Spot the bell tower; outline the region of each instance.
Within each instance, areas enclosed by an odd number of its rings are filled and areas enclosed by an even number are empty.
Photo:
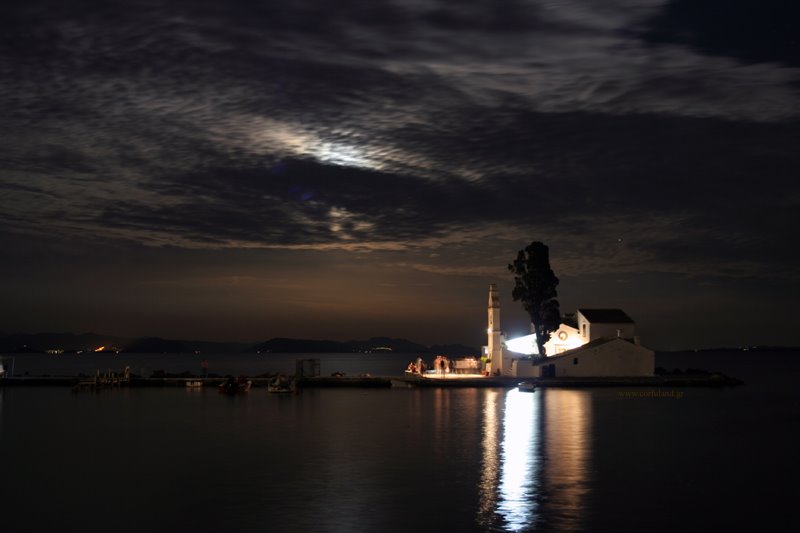
[[[488,313],[488,322],[487,333],[488,337],[487,348],[487,354],[491,361],[491,374],[503,374],[502,333],[500,327],[500,304],[496,284],[489,284]]]

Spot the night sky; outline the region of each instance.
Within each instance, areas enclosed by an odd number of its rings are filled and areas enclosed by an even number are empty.
[[[253,341],[279,336],[343,340],[384,334],[427,343],[484,343],[488,283],[499,283],[506,332],[527,333],[522,306],[511,301],[512,275],[505,269],[518,250],[536,239],[549,245],[563,312],[580,307],[621,307],[636,320],[643,344],[657,349],[800,343],[800,330],[794,323],[798,299],[800,223],[800,71],[799,8],[790,0],[719,0],[447,1],[427,0],[247,1],[175,0],[81,1],[3,0],[0,20],[0,332],[93,331],[115,335]]]

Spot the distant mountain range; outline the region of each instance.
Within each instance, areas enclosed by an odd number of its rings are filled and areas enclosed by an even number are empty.
[[[11,334],[0,337],[0,351],[17,353],[42,352],[49,350],[62,350],[66,352],[85,351],[92,351],[103,346],[109,350],[115,347],[128,345],[133,339],[93,333],[76,334],[70,333],[39,333],[37,334]]]
[[[367,340],[352,340],[344,342],[324,340],[314,340],[279,338],[275,338],[255,346],[251,349],[260,352],[291,353],[339,353],[391,351],[401,353],[434,353],[448,355],[476,355],[480,353],[479,349],[458,344],[439,345],[427,346],[404,339],[383,337],[374,337]]]
[[[432,353],[448,355],[479,355],[480,349],[457,344],[427,346],[407,340],[385,337],[374,337],[367,340],[352,340],[343,342],[326,340],[275,338],[256,344],[163,339],[156,337],[147,337],[134,339],[93,333],[76,334],[70,333],[42,333],[38,334],[17,334],[0,336],[0,352],[11,353],[40,353],[48,351],[68,352],[91,351],[142,353],[239,353],[243,352],[304,353],[342,353],[365,352]]]

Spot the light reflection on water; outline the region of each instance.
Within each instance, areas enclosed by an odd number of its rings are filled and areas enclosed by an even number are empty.
[[[582,529],[583,511],[589,486],[588,474],[591,462],[591,394],[584,390],[547,390],[544,395],[545,441],[544,445],[546,467],[543,473],[543,478],[546,489],[548,512],[548,525],[553,529],[560,531],[574,531]]]
[[[497,492],[500,460],[497,451],[498,435],[500,428],[498,421],[498,416],[500,400],[500,393],[493,391],[487,391],[484,398],[483,415],[482,448],[482,462],[480,486],[480,501],[477,521],[480,526],[487,528],[492,525],[497,501]]]
[[[535,516],[540,479],[539,475],[540,465],[538,450],[540,449],[539,420],[541,416],[540,400],[543,395],[526,393],[515,390],[506,392],[503,432],[499,491],[498,512],[503,518],[509,531],[518,531],[533,522]]]
[[[480,487],[480,504],[477,520],[478,526],[515,532],[551,529],[562,531],[580,530],[583,521],[584,501],[589,485],[588,475],[591,459],[591,397],[589,392],[572,390],[543,390],[532,394],[511,390],[506,392],[490,391],[483,397],[482,465]]]
[[[192,488],[203,479],[225,518],[236,512],[243,523],[269,516],[275,531],[307,530],[312,523],[325,524],[328,530],[407,531],[407,519],[422,511],[427,520],[419,532],[454,527],[460,530],[525,531],[581,531],[591,489],[586,475],[591,469],[591,392],[569,390],[542,390],[532,394],[494,389],[381,390],[307,390],[293,397],[272,397],[259,390],[247,397],[225,398],[212,391],[126,389],[98,394],[75,394],[57,389],[18,388],[4,398],[0,388],[0,420],[9,431],[0,433],[0,454],[23,459],[9,468],[10,479],[31,480],[29,488],[52,495],[74,480],[71,472],[83,465],[129,457],[132,477],[142,483],[150,472],[170,472],[169,483],[157,486],[160,497],[168,499],[174,488],[203,501],[206,493]],[[152,502],[132,484],[113,499],[100,491],[87,500],[115,507],[122,501],[137,502],[152,515],[180,518]],[[51,457],[47,443],[51,436],[65,452]],[[59,512],[79,514],[81,507],[67,500]],[[30,506],[31,490],[20,492],[17,505]],[[152,435],[163,435],[157,446],[148,444]],[[25,465],[42,463],[33,474]]]
[[[106,531],[111,523],[116,531],[238,531],[266,529],[272,532],[325,531],[437,532],[446,531],[662,531],[762,529],[764,515],[791,523],[794,480],[800,478],[794,423],[800,416],[796,378],[800,362],[794,353],[771,358],[768,365],[753,367],[746,387],[686,390],[684,399],[623,399],[623,389],[543,390],[530,394],[494,389],[307,389],[296,395],[270,395],[262,388],[240,397],[221,396],[212,387],[196,391],[170,388],[113,390],[73,394],[68,387],[0,387],[0,494],[4,531]],[[356,368],[358,354],[328,362],[336,368]],[[388,356],[374,361],[371,371],[396,364]],[[750,367],[731,367],[730,374],[742,377]],[[730,369],[714,358],[712,368]]]

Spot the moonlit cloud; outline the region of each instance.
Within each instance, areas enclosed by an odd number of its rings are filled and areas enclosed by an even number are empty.
[[[797,254],[789,243],[798,240],[800,105],[800,60],[780,46],[791,36],[771,29],[771,20],[789,19],[793,8],[769,0],[740,41],[726,20],[687,16],[687,1],[641,0],[450,2],[435,0],[256,3],[198,0],[111,2],[96,5],[10,0],[0,19],[0,108],[5,126],[0,133],[0,236],[16,245],[29,239],[65,246],[177,249],[191,254],[216,251],[311,252],[363,255],[380,267],[452,278],[503,276],[508,254],[537,238],[551,245],[559,272],[566,277],[643,274],[738,279],[758,277],[797,283]],[[738,2],[731,3],[728,17],[744,17]]]

